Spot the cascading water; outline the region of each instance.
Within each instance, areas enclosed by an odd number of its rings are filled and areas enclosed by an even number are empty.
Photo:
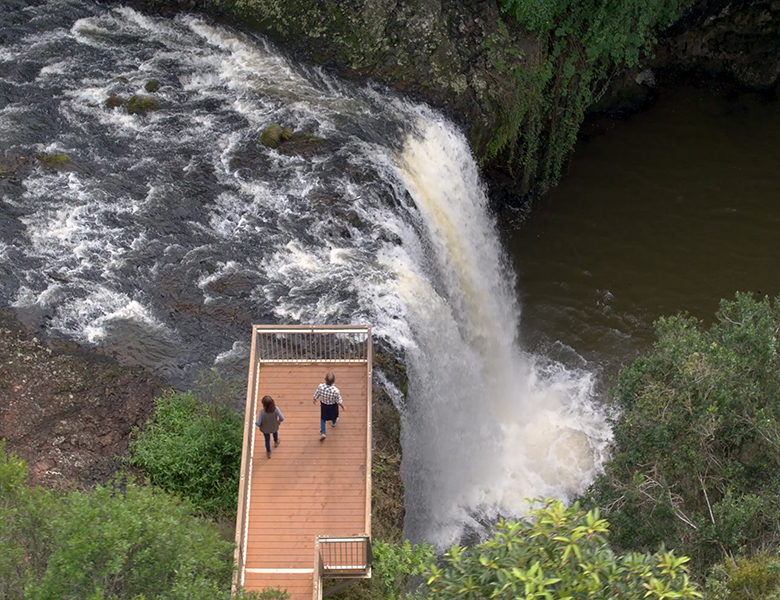
[[[316,69],[295,65],[262,40],[187,15],[170,21],[144,16],[128,8],[111,9],[83,0],[54,0],[22,5],[23,26],[5,14],[0,22],[6,43],[0,52],[0,143],[8,155],[62,152],[72,159],[59,171],[32,162],[19,185],[11,178],[1,179],[0,226],[0,299],[41,329],[115,352],[121,360],[157,368],[178,385],[186,385],[200,368],[246,364],[251,322],[372,323],[375,334],[406,358],[410,385],[402,410],[408,536],[444,546],[499,514],[521,514],[525,498],[552,495],[567,497],[586,486],[598,468],[609,431],[592,403],[592,374],[524,353],[515,340],[520,312],[513,295],[514,278],[498,242],[474,161],[461,133],[437,113],[374,88],[345,85]],[[138,115],[103,105],[110,94],[129,97],[154,78],[161,110]],[[274,151],[261,145],[258,132],[273,122],[306,134]]]

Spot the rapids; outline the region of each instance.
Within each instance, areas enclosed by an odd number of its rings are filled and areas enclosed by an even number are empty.
[[[372,85],[357,86],[291,60],[265,40],[191,15],[159,20],[122,6],[108,7],[85,0],[19,1],[0,16],[0,145],[8,156],[24,157],[30,166],[24,177],[0,179],[0,301],[40,330],[115,354],[122,362],[154,368],[179,387],[187,387],[200,370],[212,367],[236,372],[246,368],[251,323],[371,323],[375,335],[405,360],[410,381],[407,397],[392,388],[402,419],[408,536],[443,547],[470,535],[480,536],[490,518],[523,513],[526,498],[553,495],[566,498],[583,489],[599,469],[610,433],[594,401],[594,373],[526,352],[517,342],[520,312],[514,289],[515,279],[499,240],[474,160],[459,128],[431,109]],[[161,110],[135,115],[103,105],[109,96],[141,94],[149,81],[158,80]],[[265,148],[258,133],[274,122],[310,136],[293,151]],[[60,168],[47,167],[30,156],[63,153],[71,160]]]

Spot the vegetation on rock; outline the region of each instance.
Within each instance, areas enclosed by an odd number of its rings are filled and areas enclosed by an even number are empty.
[[[0,596],[6,600],[80,600],[84,599],[127,600],[146,597],[164,600],[229,600],[233,567],[233,544],[222,539],[213,523],[194,517],[189,503],[149,487],[139,486],[131,481],[117,481],[88,491],[55,492],[27,486],[27,465],[13,453],[6,453],[4,441],[0,440]],[[248,597],[240,592],[238,598]]]
[[[145,430],[136,432],[136,439],[131,442],[130,464],[143,470],[152,484],[185,497],[201,512],[216,517],[234,517],[237,505],[243,430],[242,416],[224,404],[207,404],[198,400],[193,394],[169,391],[155,401],[155,411]]]
[[[44,154],[37,154],[36,157],[43,166],[55,168],[60,167],[70,162],[70,159],[65,153],[54,152],[56,153]]]
[[[614,2],[591,0],[573,3],[567,0],[501,0],[506,14],[515,19],[528,31],[537,35],[539,57],[533,62],[523,55],[512,57],[492,39],[488,45],[496,69],[510,73],[516,85],[514,99],[500,106],[503,116],[484,152],[484,160],[502,157],[511,165],[518,159],[525,190],[535,183],[542,193],[556,182],[576,140],[576,136],[587,109],[597,101],[607,88],[610,79],[622,70],[639,65],[643,52],[648,51],[657,29],[669,25],[680,16],[684,7],[692,4],[692,0],[665,0],[649,3],[642,0],[618,0]]]
[[[108,97],[104,103],[104,107],[108,109],[113,109],[124,105],[126,101],[121,97],[115,94],[113,94]]]
[[[435,104],[451,109],[469,122],[471,141],[479,162],[506,167],[519,179],[523,189],[542,192],[557,181],[587,109],[599,98],[615,73],[637,65],[659,29],[670,25],[694,0],[662,0],[650,3],[639,0],[569,2],[565,0],[514,0],[443,3],[423,0],[400,4],[386,0],[362,0],[348,5],[334,1],[292,0],[284,3],[267,0],[213,0],[216,7],[308,54],[317,62],[335,64],[351,74],[367,75],[421,95]]]
[[[776,553],[780,544],[780,300],[756,300],[750,295],[738,293],[734,301],[722,301],[715,323],[707,330],[696,319],[683,315],[658,320],[654,348],[621,372],[610,399],[613,408],[614,456],[591,489],[588,502],[603,507],[614,528],[613,541],[623,549],[649,549],[664,544],[692,556],[692,572],[702,581],[712,565],[738,556],[755,557],[764,552]]]
[[[128,114],[145,114],[146,112],[160,110],[161,108],[160,104],[153,97],[141,95],[134,95],[129,98],[126,104]]]

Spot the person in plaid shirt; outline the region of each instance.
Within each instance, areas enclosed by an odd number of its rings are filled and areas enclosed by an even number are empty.
[[[331,420],[335,428],[339,415],[339,408],[345,409],[339,389],[334,385],[335,381],[335,376],[332,372],[328,372],[325,377],[325,383],[320,383],[313,397],[313,403],[320,399],[321,416],[320,441],[324,441],[326,437],[326,421]]]

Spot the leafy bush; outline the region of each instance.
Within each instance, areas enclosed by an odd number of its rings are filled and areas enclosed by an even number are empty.
[[[230,408],[216,403],[208,405],[199,401],[190,393],[169,392],[156,400],[154,413],[145,431],[136,433],[136,438],[131,444],[131,464],[142,469],[152,483],[168,491],[180,494],[189,499],[199,511],[217,517],[230,517],[236,515],[243,433],[243,418]]]
[[[528,518],[515,522],[501,521],[495,526],[495,537],[469,550],[455,545],[444,557],[444,566],[432,565],[428,572],[428,584],[433,600],[476,600],[485,598],[566,599],[572,600],[633,599],[697,598],[701,596],[688,578],[685,557],[676,558],[673,552],[662,551],[655,554],[614,555],[607,542],[608,522],[599,518],[598,511],[583,512],[577,504],[567,509],[559,500],[546,500],[542,506],[531,510]]]
[[[736,560],[729,558],[723,563],[716,565],[707,581],[707,597],[711,600],[756,600],[775,599],[780,597],[780,558],[763,553],[750,559],[742,558]]]
[[[663,543],[693,556],[694,573],[703,578],[709,566],[728,556],[749,555],[777,548],[780,537],[780,344],[780,299],[755,301],[750,295],[738,294],[733,302],[722,301],[716,322],[706,331],[697,320],[683,315],[658,320],[655,347],[621,372],[611,397],[613,409],[614,456],[590,491],[590,502],[608,508],[607,515],[614,525],[614,541],[624,549],[652,549]]]
[[[30,577],[44,573],[51,549],[52,526],[50,517],[54,511],[55,495],[40,489],[34,490],[27,485],[27,464],[13,453],[6,453],[4,440],[0,439],[0,598],[7,600],[21,600],[24,596],[24,587]]]
[[[222,540],[214,524],[192,516],[191,504],[150,487],[139,486],[130,481],[112,483],[89,492],[57,493],[27,486],[27,465],[16,456],[4,452],[4,443],[0,441],[0,596],[5,600],[116,600],[150,598],[161,600],[229,600],[233,568],[233,544]]]
[[[412,546],[408,539],[401,544],[393,544],[381,541],[375,542],[373,546],[374,560],[372,568],[372,575],[381,590],[381,598],[388,600],[396,600],[402,597],[402,592],[409,584],[412,577],[423,573],[425,568],[435,559],[433,547],[424,542]]]

